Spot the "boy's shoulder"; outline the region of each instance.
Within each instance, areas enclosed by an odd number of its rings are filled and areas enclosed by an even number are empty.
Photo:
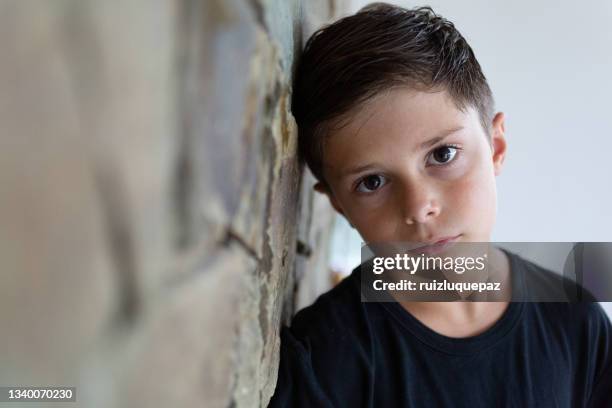
[[[514,253],[507,251],[523,280],[522,294],[531,306],[530,310],[536,313],[545,315],[548,324],[556,325],[575,335],[589,335],[601,330],[609,332],[611,328],[610,320],[604,310],[591,293],[573,280],[566,276],[561,275],[541,266]]]
[[[516,300],[523,300],[533,302],[568,302],[571,304],[581,304],[585,306],[595,302],[595,298],[589,291],[585,289],[578,283],[569,277],[555,272],[521,256],[508,250],[504,250],[509,257],[512,271],[518,281],[518,285],[519,289],[516,295]]]
[[[329,291],[319,296],[313,304],[299,311],[294,317],[290,327],[283,327],[281,331],[279,379],[272,406],[315,406],[319,407],[344,406],[360,406],[367,398],[369,390],[367,379],[372,377],[373,352],[366,308],[367,304],[361,302],[359,266],[352,273]]]
[[[360,301],[359,272],[359,265],[346,277],[330,290],[320,295],[313,304],[302,309],[292,318],[291,329],[295,335],[312,339],[334,338],[341,337],[351,331],[351,328],[361,326],[365,317],[364,304]]]

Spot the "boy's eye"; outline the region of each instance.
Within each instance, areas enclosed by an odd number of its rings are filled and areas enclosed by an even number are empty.
[[[434,160],[434,165],[439,165],[448,163],[454,159],[459,149],[457,146],[448,145],[444,145],[435,149],[429,157]]]
[[[373,192],[381,187],[387,182],[384,176],[378,175],[369,175],[362,179],[359,183],[357,187],[357,192],[368,193]]]

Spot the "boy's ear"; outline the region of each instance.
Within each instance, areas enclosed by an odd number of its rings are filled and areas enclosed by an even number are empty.
[[[505,138],[505,117],[503,112],[499,112],[495,114],[492,122],[491,145],[493,156],[492,156],[495,175],[498,176],[501,172],[507,149],[507,146]]]
[[[318,182],[314,185],[314,189],[318,192],[327,196],[333,208],[340,214],[344,216],[346,216],[345,215],[334,196],[333,192],[330,191],[323,183],[319,182]]]

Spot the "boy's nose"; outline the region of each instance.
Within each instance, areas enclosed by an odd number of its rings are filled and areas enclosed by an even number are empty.
[[[411,224],[420,223],[426,223],[428,220],[436,217],[438,213],[438,211],[432,208],[431,210],[425,211],[419,213],[414,216],[410,216],[405,218],[405,223],[411,225]]]
[[[431,192],[424,188],[417,187],[407,191],[404,200],[404,219],[406,224],[425,223],[438,216],[440,212],[440,207],[436,202]]]

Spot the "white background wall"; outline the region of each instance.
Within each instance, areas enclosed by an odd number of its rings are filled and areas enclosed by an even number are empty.
[[[587,0],[579,3],[566,1],[436,0],[425,3],[398,1],[392,2],[407,7],[430,5],[435,11],[453,22],[473,48],[493,91],[497,109],[505,112],[508,152],[503,172],[498,178],[498,218],[492,241],[612,241],[612,156],[612,103],[612,24],[612,2],[605,0]],[[337,224],[331,266],[348,271],[359,263],[360,237],[341,219]],[[369,1],[353,0],[353,13]],[[612,303],[605,308],[612,314]],[[546,258],[539,262],[547,265]]]

